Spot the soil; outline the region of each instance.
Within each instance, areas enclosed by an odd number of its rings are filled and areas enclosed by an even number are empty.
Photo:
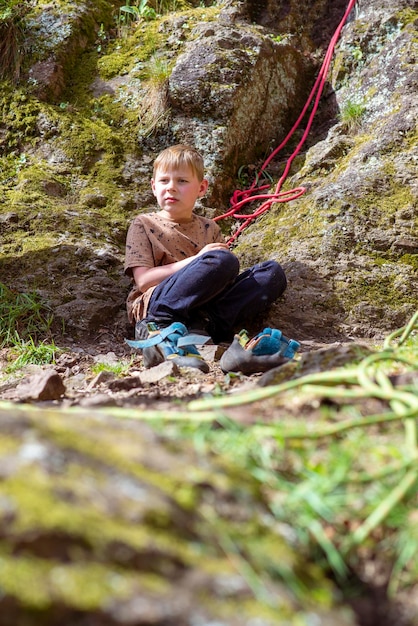
[[[7,369],[16,357],[11,349],[0,349],[0,374],[3,373],[3,380],[0,384],[0,399],[16,401],[37,401],[19,390],[23,382],[29,382],[34,375],[51,368],[61,376],[66,392],[54,401],[66,406],[116,406],[120,408],[138,408],[142,410],[174,410],[185,406],[189,401],[206,396],[240,392],[257,386],[262,374],[244,375],[238,373],[225,374],[220,368],[219,359],[228,346],[207,345],[198,348],[209,365],[210,371],[206,374],[191,368],[178,368],[174,365],[166,363],[148,370],[144,369],[141,352],[131,348],[125,343],[123,330],[117,328],[113,330],[99,329],[94,336],[86,336],[75,339],[69,336],[54,338],[54,342],[58,349],[54,364],[45,366],[28,365],[12,374],[7,375]],[[300,355],[332,346],[339,348],[347,344],[329,339],[325,342],[318,339],[301,342]],[[241,406],[239,420],[252,420]]]

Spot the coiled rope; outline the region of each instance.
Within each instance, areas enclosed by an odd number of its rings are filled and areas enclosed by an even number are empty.
[[[300,151],[310,131],[325,84],[328,72],[337,41],[350,13],[357,0],[350,0],[346,10],[330,42],[317,78],[308,98],[298,118],[285,138],[264,162],[250,187],[245,190],[235,190],[230,200],[231,208],[225,213],[214,218],[216,222],[226,218],[235,218],[243,221],[241,225],[229,239],[227,243],[231,244],[250,223],[270,208],[272,204],[288,202],[302,196],[307,188],[299,187],[286,191],[281,190],[290,170],[293,161]],[[287,161],[286,165],[273,193],[259,193],[270,188],[269,184],[258,186],[260,176],[274,158],[284,147],[288,142],[301,123],[309,106],[314,99],[314,103],[308,119],[306,127],[299,142]],[[261,205],[250,214],[241,214],[242,209],[248,204],[257,201],[262,201]]]
[[[414,331],[418,330],[418,310],[405,326],[397,330],[387,337],[381,352],[371,354],[362,360],[357,366],[309,374],[280,384],[223,397],[197,400],[189,403],[189,411],[218,411],[223,408],[257,402],[295,390],[322,398],[343,398],[351,400],[377,399],[388,404],[391,411],[349,419],[319,427],[306,423],[293,430],[281,424],[259,424],[252,429],[253,436],[272,437],[279,441],[304,440],[319,440],[324,438],[341,436],[343,432],[358,428],[366,428],[372,425],[396,422],[403,423],[405,436],[404,462],[389,465],[379,474],[363,476],[360,480],[371,481],[396,472],[400,475],[399,481],[353,532],[348,534],[338,552],[321,531],[319,523],[315,524],[318,534],[317,540],[323,547],[326,540],[330,552],[337,561],[337,569],[341,572],[345,571],[343,556],[348,554],[354,547],[362,544],[418,481],[418,397],[415,389],[394,386],[389,376],[381,367],[384,362],[396,370],[400,364],[412,371],[417,370],[418,364],[400,355],[397,350]],[[397,348],[393,342],[398,337]]]

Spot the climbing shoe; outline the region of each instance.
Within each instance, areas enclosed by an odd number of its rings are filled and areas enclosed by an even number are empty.
[[[201,345],[209,341],[210,337],[196,334],[190,334],[185,326],[181,322],[176,322],[167,327],[161,328],[154,322],[143,323],[144,321],[137,323],[135,331],[136,340],[125,340],[127,344],[131,347],[142,350],[143,356],[143,361],[145,368],[151,368],[161,363],[166,360],[172,361],[180,367],[190,367],[198,369],[205,373],[209,373],[209,367],[197,349],[195,344]]]
[[[223,372],[240,372],[247,375],[251,374],[264,372],[281,365],[293,358],[300,347],[300,343],[292,339],[288,339],[284,337],[281,331],[277,329],[266,328],[250,340],[246,330],[242,330],[239,334],[235,336],[232,343],[222,356],[220,362],[220,366]]]

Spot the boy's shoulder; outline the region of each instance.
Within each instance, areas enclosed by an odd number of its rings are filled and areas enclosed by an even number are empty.
[[[134,217],[132,221],[135,222],[151,222],[157,220],[157,221],[161,221],[161,216],[159,216],[158,212],[154,211],[152,212],[142,213],[138,214]]]
[[[154,212],[141,213],[134,217],[132,221],[137,224],[140,223],[145,226],[151,226],[155,224],[162,225],[167,225],[174,227],[179,224],[177,222],[168,220],[161,212],[153,211]],[[191,227],[201,224],[205,225],[209,224],[214,225],[217,223],[213,219],[199,215],[193,212],[191,216],[191,221],[180,225]]]

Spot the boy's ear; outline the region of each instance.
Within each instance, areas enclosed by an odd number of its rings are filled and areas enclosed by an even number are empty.
[[[207,179],[203,179],[200,184],[199,197],[203,197],[206,193],[208,188],[208,184],[209,184]]]
[[[154,179],[151,179],[151,185],[154,196],[156,192],[155,191],[155,184]]]

